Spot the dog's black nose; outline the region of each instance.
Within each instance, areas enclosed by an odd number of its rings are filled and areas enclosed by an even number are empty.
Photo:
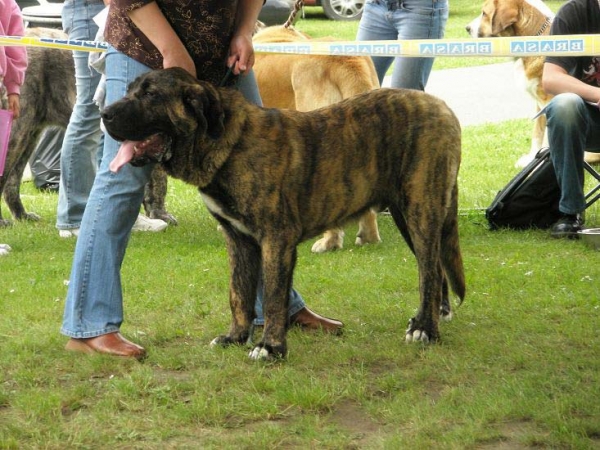
[[[104,122],[109,122],[113,120],[114,116],[109,109],[103,109],[105,110],[101,111],[101,117]]]
[[[470,34],[471,30],[471,26],[469,25],[468,24],[465,28],[468,33]]]

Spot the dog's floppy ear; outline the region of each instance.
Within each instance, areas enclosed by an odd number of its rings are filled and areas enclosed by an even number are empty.
[[[496,2],[496,6],[493,18],[492,19],[492,34],[496,36],[500,36],[502,32],[517,22],[519,14],[519,9],[515,6],[505,6],[501,9],[499,2]]]
[[[224,130],[224,112],[221,105],[220,97],[217,90],[207,83],[198,83],[187,86],[184,91],[184,102],[186,106],[192,109],[197,118],[199,125],[203,132],[213,139],[218,139],[222,134]]]

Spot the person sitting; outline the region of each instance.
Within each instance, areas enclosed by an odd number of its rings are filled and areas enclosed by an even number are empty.
[[[585,209],[584,178],[584,151],[600,152],[600,56],[546,56],[543,71],[542,81],[545,91],[555,96],[544,109],[547,119],[548,140],[551,156],[561,191],[559,206],[561,216],[551,229],[551,236],[555,238],[578,238],[578,233],[583,227],[583,213]],[[600,34],[600,0],[571,0],[563,5],[557,13],[551,28],[550,35],[574,35],[579,34],[596,35]]]

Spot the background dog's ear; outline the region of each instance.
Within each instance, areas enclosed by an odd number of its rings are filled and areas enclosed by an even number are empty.
[[[222,108],[218,91],[213,87],[207,83],[190,85],[184,92],[184,103],[193,110],[198,120],[199,125],[208,136],[214,139],[218,139],[222,134],[224,130],[224,112]]]
[[[517,22],[519,14],[518,7],[509,6],[502,8],[497,7],[495,11],[494,15],[492,19],[492,35],[500,36],[502,32]]]

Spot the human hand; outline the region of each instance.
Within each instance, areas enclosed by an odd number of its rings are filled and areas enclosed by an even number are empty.
[[[13,114],[13,119],[17,119],[20,115],[20,98],[19,94],[9,94],[8,97],[8,108]]]
[[[231,68],[234,75],[246,73],[253,68],[255,60],[254,50],[252,42],[252,35],[236,34],[232,39],[229,51],[229,56],[227,62],[227,66]]]

